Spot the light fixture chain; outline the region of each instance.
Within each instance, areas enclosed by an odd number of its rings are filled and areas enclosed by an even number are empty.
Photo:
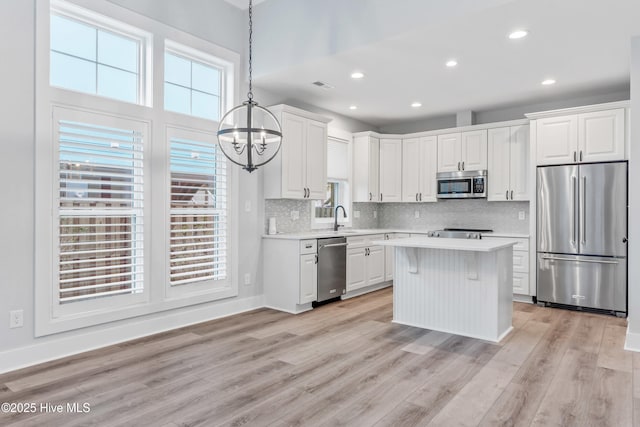
[[[253,28],[252,15],[252,0],[249,0],[249,58],[249,90],[247,95],[250,102],[253,98],[252,87],[252,35],[253,31],[252,26]]]

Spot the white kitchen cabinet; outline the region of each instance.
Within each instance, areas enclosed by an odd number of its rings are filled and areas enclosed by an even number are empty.
[[[310,303],[317,300],[317,254],[300,255],[300,283],[299,304]]]
[[[437,148],[438,154],[438,163],[437,172],[443,172],[481,170],[487,169],[487,132],[485,128],[481,130],[439,135]]]
[[[264,289],[265,305],[270,308],[295,314],[312,309],[312,302],[317,300],[317,268],[316,239],[301,240],[264,238],[263,242],[264,248],[263,263],[264,267]]]
[[[542,165],[625,160],[625,108],[618,108],[600,111],[595,111],[563,116],[541,118],[537,120],[537,164]]]
[[[369,135],[359,135],[354,137],[353,154],[353,194],[354,202],[378,202],[380,197],[379,184],[380,150],[380,139]]]
[[[594,162],[623,160],[625,156],[625,110],[622,108],[610,110],[579,114],[578,117],[578,160],[584,162]]]
[[[482,130],[462,132],[461,137],[461,169],[464,171],[479,170],[483,170],[487,169],[487,130]]]
[[[529,253],[529,239],[520,237],[498,237],[483,235],[483,239],[495,240],[498,239],[507,239],[517,241],[517,244],[513,246],[513,293],[522,296],[529,296],[534,294],[535,290],[533,292],[530,290],[529,275],[529,268],[530,262]]]
[[[349,292],[381,283],[385,281],[385,254],[384,247],[377,245],[373,245],[372,241],[384,239],[384,235],[370,235],[366,236],[356,236],[347,238],[347,292]]]
[[[395,266],[395,248],[390,246],[385,246],[385,281],[389,281],[393,280],[394,276]],[[409,238],[411,235],[407,233],[387,233],[384,238],[387,240],[402,238]]]
[[[398,139],[386,139],[380,139],[380,177],[379,181],[380,189],[380,202],[400,202],[402,199],[402,140]]]
[[[437,172],[444,172],[459,171],[462,156],[461,137],[461,133],[438,135],[437,140],[437,155],[438,157]]]
[[[327,127],[328,119],[313,113],[283,105],[268,108],[277,117],[281,124],[283,135],[281,150],[274,159],[262,167],[264,171],[264,184],[265,198],[272,199],[286,198],[291,199],[322,199],[326,196],[327,168]]]
[[[437,145],[437,137],[431,136],[428,137],[404,139],[402,142],[402,202],[436,202],[436,196]]]
[[[528,172],[529,168],[529,125],[488,129],[488,173],[489,177],[488,192],[488,201],[494,201],[529,200]]]

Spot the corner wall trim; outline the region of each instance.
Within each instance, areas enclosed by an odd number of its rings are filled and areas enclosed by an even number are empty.
[[[627,326],[627,330],[625,344],[623,349],[636,352],[640,352],[640,333],[636,333],[632,332],[629,331],[629,326]]]
[[[162,316],[158,316],[151,318],[135,318],[125,323],[97,331],[92,331],[59,338],[53,336],[31,345],[0,352],[0,374],[89,351],[162,332],[237,314],[264,307],[264,295],[258,295],[213,305],[206,304],[194,307],[189,310],[181,310],[174,313],[164,311]]]

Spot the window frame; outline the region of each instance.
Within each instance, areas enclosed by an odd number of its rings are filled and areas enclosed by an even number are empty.
[[[329,123],[328,130],[328,135],[327,140],[333,140],[333,141],[347,144],[348,159],[347,164],[348,169],[349,201],[348,206],[344,206],[347,212],[347,219],[339,216],[338,220],[338,224],[348,228],[352,227],[353,223],[353,162],[353,134],[345,130],[333,127]],[[315,202],[311,202],[310,206],[311,228],[315,230],[331,228],[334,223],[334,218],[315,218]],[[327,176],[327,183],[330,183],[332,177]]]
[[[228,61],[232,70],[226,77],[228,94],[226,101],[230,106],[237,101],[239,90],[240,55],[236,53],[105,0],[74,0],[73,6],[140,29],[152,36],[145,54],[146,70],[151,77],[147,81],[146,105],[130,103],[100,96],[50,86],[49,73],[50,49],[49,43],[51,3],[47,0],[36,0],[35,68],[35,250],[34,257],[35,295],[35,336],[38,337],[107,323],[213,301],[224,302],[225,298],[238,296],[238,229],[236,217],[240,213],[238,191],[239,173],[237,168],[230,167],[228,187],[228,216],[227,231],[230,243],[228,250],[228,287],[222,292],[201,291],[168,295],[169,280],[166,270],[167,263],[169,218],[168,189],[165,181],[169,172],[167,164],[166,127],[171,126],[215,132],[219,122],[166,111],[158,100],[163,100],[164,40],[170,40]],[[144,213],[145,217],[144,240],[144,295],[143,299],[125,298],[125,303],[93,310],[80,308],[66,312],[56,312],[57,262],[54,255],[58,241],[55,235],[57,225],[53,211],[57,206],[55,196],[58,181],[52,179],[57,171],[54,163],[56,146],[52,143],[53,118],[52,109],[57,106],[147,123],[149,132],[144,154]]]

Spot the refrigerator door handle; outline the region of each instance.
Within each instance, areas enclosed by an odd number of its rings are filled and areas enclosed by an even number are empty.
[[[580,189],[581,193],[580,202],[581,202],[579,215],[580,225],[580,238],[582,245],[586,244],[586,217],[585,219],[586,211],[586,187],[587,177],[582,175],[582,184]]]
[[[570,225],[572,232],[572,238],[571,242],[572,246],[577,246],[577,228],[575,218],[575,211],[576,199],[577,191],[576,193],[577,180],[577,176],[572,176],[572,196],[571,194],[572,200],[572,212],[570,216]]]
[[[567,258],[548,256],[543,256],[542,259],[549,260],[567,261],[582,262],[587,263],[608,264],[619,264],[619,262],[617,261],[604,260],[578,259]]]

